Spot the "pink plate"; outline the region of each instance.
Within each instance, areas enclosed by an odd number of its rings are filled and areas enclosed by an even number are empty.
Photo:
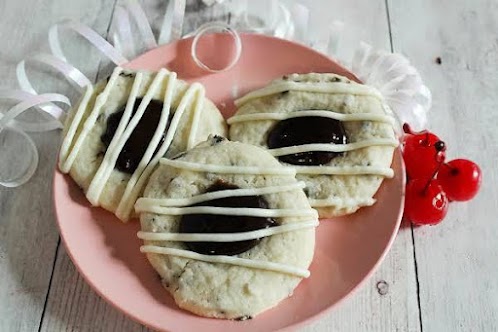
[[[385,181],[377,194],[378,203],[351,216],[329,220],[322,220],[317,230],[317,243],[310,277],[299,285],[293,296],[272,309],[251,320],[240,322],[211,319],[196,316],[178,308],[171,297],[162,287],[158,277],[139,250],[140,242],[136,236],[139,226],[137,222],[122,224],[116,217],[100,208],[92,208],[77,185],[68,177],[56,170],[54,181],[54,195],[55,209],[62,239],[72,260],[85,279],[101,297],[134,319],[156,330],[165,331],[256,331],[267,331],[295,327],[311,320],[332,307],[346,297],[366,279],[381,262],[392,243],[399,227],[402,215],[405,178],[404,168],[398,151],[395,155],[393,166],[396,177]],[[260,35],[242,35],[243,52],[239,62],[230,71],[221,73],[207,73],[196,67],[190,56],[191,39],[185,39],[153,50],[128,63],[128,68],[156,70],[165,67],[179,73],[179,77],[191,82],[198,81],[206,87],[208,96],[219,106],[226,117],[233,113],[232,93],[235,86],[240,94],[259,87],[284,74],[314,72],[334,72],[354,78],[352,74],[325,56],[306,47],[291,42]],[[227,50],[231,42],[225,36],[211,35],[206,40]],[[218,56],[215,61],[224,61]]]

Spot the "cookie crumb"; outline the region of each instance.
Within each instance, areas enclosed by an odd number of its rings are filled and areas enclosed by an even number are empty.
[[[442,64],[442,60],[441,57],[436,57],[435,62],[437,63],[435,64],[441,65]]]
[[[131,78],[135,77],[135,74],[131,72],[122,72],[118,75],[124,77]]]
[[[223,137],[218,135],[214,135],[216,136],[213,136],[212,141],[213,139],[213,144],[216,144],[221,142],[225,140],[227,140]]]
[[[241,316],[234,319],[236,321],[243,321],[252,319],[252,316],[246,315],[242,316]]]
[[[172,160],[174,160],[178,159],[182,157],[186,154],[186,152],[182,152],[178,154],[173,157]]]

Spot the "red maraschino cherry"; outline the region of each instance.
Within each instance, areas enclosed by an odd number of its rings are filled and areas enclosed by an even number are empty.
[[[403,156],[405,162],[408,178],[406,190],[404,216],[414,224],[419,225],[434,225],[439,223],[443,220],[447,213],[449,202],[454,201],[466,201],[472,199],[477,193],[480,187],[482,179],[482,174],[478,165],[467,159],[456,159],[444,164],[446,145],[435,134],[425,131],[416,133],[412,131],[407,123],[403,127],[405,132]]]
[[[437,178],[450,201],[467,201],[473,198],[477,193],[480,187],[482,179],[482,174],[478,165],[471,161],[466,159],[455,159],[443,165],[439,171]]]
[[[447,213],[449,203],[445,193],[444,192],[436,179],[413,179],[408,182],[406,190],[404,216],[414,224],[419,225],[434,225],[439,223],[443,220]]]
[[[446,148],[445,143],[432,133],[425,131],[417,133],[413,132],[406,123],[403,127],[405,132],[404,147],[403,153],[407,174],[410,179],[414,179],[423,178],[428,179],[436,172],[441,162],[444,162]]]

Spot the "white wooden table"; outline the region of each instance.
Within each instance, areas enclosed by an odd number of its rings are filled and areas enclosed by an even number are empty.
[[[446,220],[437,227],[414,228],[406,225],[400,230],[394,245],[381,266],[363,287],[336,309],[302,330],[305,331],[498,331],[498,207],[498,2],[494,0],[322,0],[309,1],[313,5],[320,8],[311,15],[325,23],[330,17],[343,20],[349,28],[344,43],[353,45],[360,39],[407,55],[420,70],[435,97],[430,126],[447,142],[449,160],[461,156],[474,160],[481,165],[484,178],[482,190],[475,200],[467,204],[452,204]],[[138,331],[147,329],[129,319],[98,297],[82,279],[68,257],[58,235],[51,200],[51,183],[60,132],[32,135],[40,151],[40,166],[34,178],[27,184],[17,189],[0,188],[0,331]],[[81,20],[105,36],[111,21],[117,0],[1,0],[0,8],[0,88],[15,87],[15,64],[28,54],[46,48],[46,35],[48,27],[62,18]],[[97,54],[76,43],[67,49],[83,70],[97,68],[99,61]],[[187,5],[187,24],[195,26],[200,15],[224,16],[199,7],[192,2]],[[161,1],[146,0],[144,4],[152,18],[165,9]],[[45,79],[42,91],[56,91],[61,82]]]

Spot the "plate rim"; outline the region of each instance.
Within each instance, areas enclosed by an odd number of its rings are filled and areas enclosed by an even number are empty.
[[[58,214],[56,194],[58,190],[56,180],[58,176],[66,177],[70,176],[62,173],[58,167],[59,158],[57,157],[52,180],[52,206],[54,213],[56,224],[59,231],[60,238],[71,261],[82,278],[99,297],[126,316],[139,323],[151,329],[161,331],[171,331],[164,327],[151,325],[133,312],[124,308],[103,293],[87,274],[85,274],[67,243],[64,231]],[[288,326],[278,329],[278,331],[288,331],[297,329],[319,319],[333,310],[355,294],[374,274],[385,259],[393,244],[399,231],[403,218],[403,214],[405,202],[402,198],[395,226],[384,249],[376,262],[355,286],[344,296],[331,305],[317,312],[303,320]],[[267,39],[285,43],[297,47],[305,49],[333,63],[342,68],[358,81],[361,82],[354,73],[342,65],[336,60],[320,52],[300,43],[280,38],[254,33],[239,33],[242,39],[247,36],[249,37]],[[399,165],[399,174],[402,188],[401,193],[402,197],[405,197],[406,181],[406,172],[401,149],[399,145],[394,151],[391,165],[395,163],[395,157]],[[172,44],[187,40],[193,39],[193,36],[168,43],[148,51],[140,55],[123,65],[124,69],[130,63],[152,52],[158,52],[159,49],[168,47]]]

